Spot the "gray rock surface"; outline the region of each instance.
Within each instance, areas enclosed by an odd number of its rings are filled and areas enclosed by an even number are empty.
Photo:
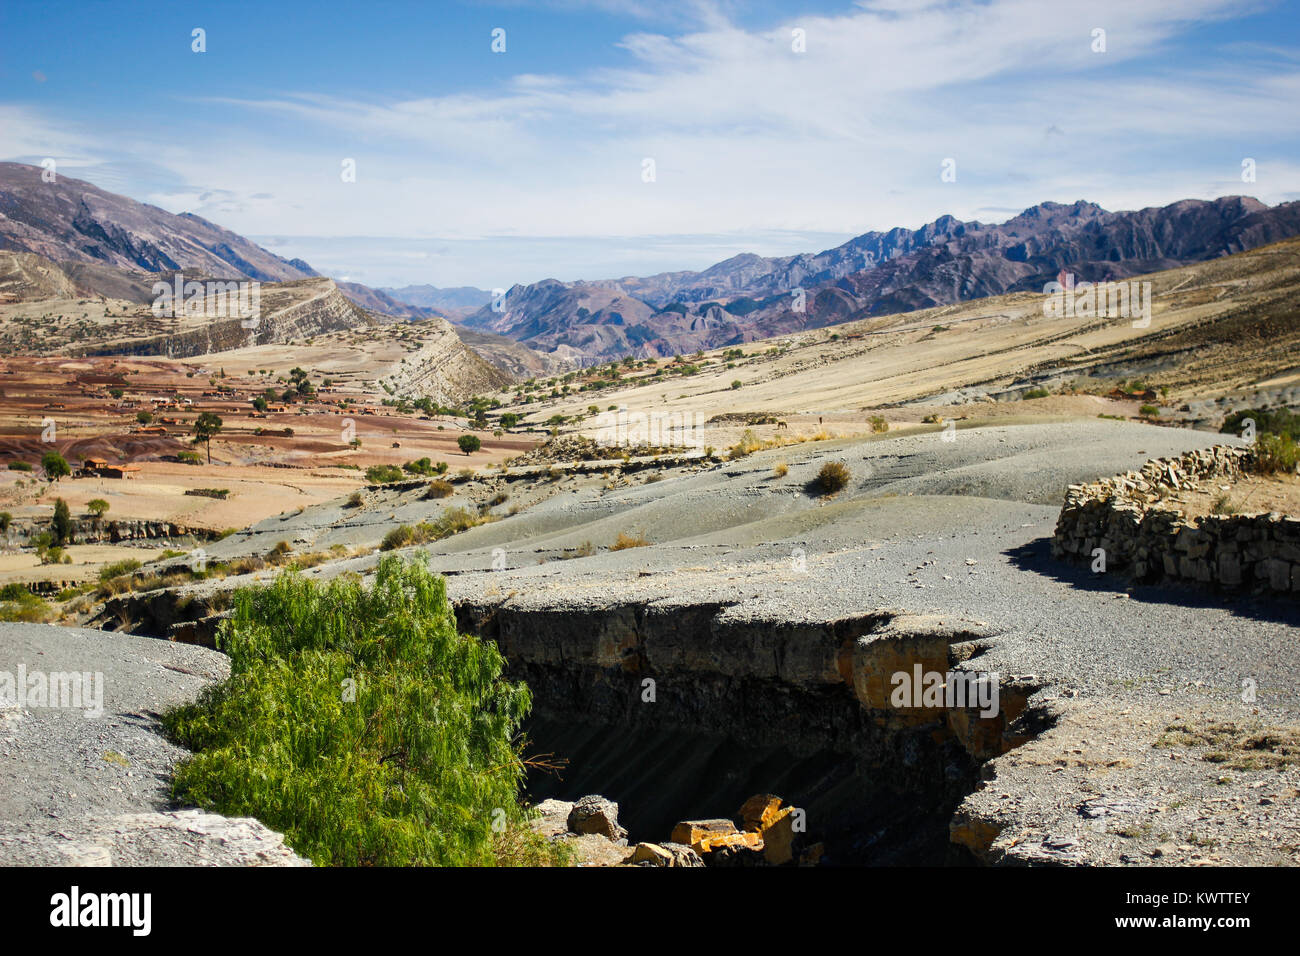
[[[92,675],[81,684],[83,691],[102,688],[102,714],[94,717],[96,693],[84,694],[80,707],[48,706],[21,693],[0,704],[0,777],[7,782],[0,790],[0,862],[16,865],[310,865],[284,846],[282,836],[252,819],[231,819],[194,809],[178,810],[171,805],[167,790],[172,766],[187,753],[160,736],[157,717],[166,709],[194,698],[203,687],[228,675],[227,659],[215,651],[142,637],[36,624],[0,624],[0,675],[46,676],[58,673]]]

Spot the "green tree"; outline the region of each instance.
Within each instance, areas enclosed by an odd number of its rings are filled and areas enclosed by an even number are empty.
[[[71,470],[67,462],[57,450],[51,450],[42,456],[42,468],[48,481],[57,481],[62,477],[71,474]]]
[[[94,521],[96,528],[105,514],[110,510],[110,503],[104,499],[96,498],[87,502],[87,510],[94,517]]]
[[[256,411],[261,413],[265,413],[269,407],[266,399],[262,396],[258,396],[253,399],[251,404]]]
[[[532,703],[526,686],[503,680],[504,659],[494,644],[459,634],[442,579],[424,564],[389,556],[379,562],[371,585],[343,576],[323,585],[290,570],[270,585],[237,590],[231,617],[218,632],[218,646],[230,657],[230,678],[163,718],[172,737],[195,753],[175,770],[173,797],[231,816],[253,816],[286,835],[289,845],[319,865],[481,865],[496,862],[494,826],[500,823],[530,841],[517,794],[525,773],[517,732]],[[539,860],[550,854],[542,840],[533,841]]]
[[[458,439],[458,446],[467,456],[481,448],[481,441],[476,435],[468,434],[462,434]]]
[[[153,418],[152,414],[149,411],[144,410],[137,412],[136,419],[140,425],[149,425]]]
[[[64,499],[58,497],[55,502],[53,515],[51,523],[51,530],[53,537],[53,544],[60,547],[69,541],[72,529],[72,519],[69,507]]]
[[[6,511],[4,512],[0,512],[0,534],[7,534],[12,522],[12,515]]]
[[[198,416],[194,424],[194,443],[204,442],[207,447],[208,463],[211,464],[210,441],[222,430],[223,422],[219,416],[212,412],[205,411]]]

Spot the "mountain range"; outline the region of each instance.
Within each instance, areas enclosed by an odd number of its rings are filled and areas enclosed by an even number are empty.
[[[1016,291],[1040,290],[1064,271],[1088,281],[1115,279],[1201,262],[1300,235],[1300,201],[1270,207],[1250,197],[1232,196],[1115,213],[1091,202],[1041,203],[1000,224],[989,224],[943,216],[919,228],[867,232],[827,251],[780,257],[740,254],[705,269],[594,281],[546,280],[510,288],[501,302],[490,302],[490,293],[470,287],[440,288],[428,285],[378,289],[339,280],[341,294],[370,313],[412,320],[445,314],[498,365],[513,374],[529,376],[625,356],[666,356],[744,343],[808,329]],[[232,232],[192,214],[173,214],[65,176],[47,184],[40,167],[0,162],[0,251],[33,254],[58,265],[66,280],[82,291],[139,300],[151,278],[180,270],[217,277],[242,276],[270,283],[318,277],[302,259],[285,259]]]
[[[1135,211],[1111,212],[1092,202],[1039,203],[1000,225],[943,216],[920,228],[869,232],[821,253],[768,258],[748,254],[735,256],[700,272],[677,272],[602,281],[562,282],[550,279],[509,289],[499,309],[487,304],[458,322],[469,329],[504,336],[562,359],[588,364],[625,355],[665,356],[730,345],[878,315],[897,313],[1010,292],[1038,290],[1066,270],[1082,281],[1117,279],[1217,258],[1300,234],[1300,201],[1270,207],[1250,197],[1230,196],[1209,201],[1189,200]]]

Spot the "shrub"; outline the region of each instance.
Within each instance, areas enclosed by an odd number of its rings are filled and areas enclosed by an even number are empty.
[[[8,464],[8,470],[24,472],[30,472],[33,470],[33,466],[29,463],[20,461],[15,461]]]
[[[1046,388],[1037,388],[1031,389],[1024,393],[1023,399],[1028,400],[1039,399],[1047,397],[1051,394]]]
[[[451,496],[454,492],[454,487],[450,482],[443,480],[436,480],[429,483],[423,496],[425,500],[436,499],[441,499]]]
[[[889,424],[882,416],[873,416],[869,418],[872,433],[884,433],[889,431]]]
[[[0,534],[7,533],[12,523],[12,515],[6,511],[4,512],[0,512]]]
[[[621,531],[617,536],[615,540],[610,546],[609,551],[617,551],[632,548],[649,546],[652,543],[639,533],[634,536]]]
[[[406,564],[391,555],[379,562],[371,588],[351,576],[320,585],[289,571],[269,586],[238,590],[231,618],[219,630],[218,644],[231,658],[231,678],[205,691],[198,702],[169,712],[163,721],[172,738],[195,753],[175,770],[172,797],[230,816],[252,816],[285,833],[289,846],[321,865],[475,865],[517,861],[519,853],[498,856],[494,826],[504,813],[516,839],[528,839],[517,794],[525,772],[517,733],[532,703],[526,686],[503,680],[504,659],[494,645],[458,633],[442,580],[421,563]],[[539,839],[525,856],[556,859]]]
[[[1290,436],[1265,433],[1258,436],[1255,448],[1255,467],[1260,473],[1267,474],[1283,473],[1292,474],[1296,472],[1300,456],[1300,445]]]
[[[373,484],[383,484],[401,480],[404,476],[402,469],[394,465],[377,465],[367,468],[366,473],[367,480]]]
[[[738,458],[747,456],[753,452],[762,448],[762,443],[751,429],[745,429],[737,443],[730,447],[729,454],[731,458]]]
[[[1269,433],[1288,436],[1295,440],[1300,440],[1300,413],[1293,413],[1286,409],[1269,410],[1253,409],[1235,412],[1227,416],[1220,429],[1221,433],[1241,434],[1244,430],[1246,420],[1252,421],[1257,433]]]
[[[108,564],[100,568],[98,575],[100,581],[105,582],[120,576],[133,573],[141,567],[141,562],[134,559],[126,559]]]
[[[784,478],[788,473],[788,465],[784,462],[779,462],[774,469],[774,478]]]
[[[944,420],[943,416],[936,414],[930,414],[922,418],[922,423],[929,424],[942,424]]]
[[[743,384],[741,380],[737,379],[732,381],[730,386],[732,390],[737,390],[741,388]]]
[[[1150,404],[1143,404],[1139,410],[1139,415],[1148,418],[1156,418],[1160,416],[1160,411],[1158,407]]]
[[[363,497],[360,491],[354,491],[349,496],[347,500],[347,506],[355,508],[357,507],[361,507],[363,503]]]
[[[850,472],[847,466],[841,462],[827,462],[821,468],[815,481],[816,486],[826,495],[831,495],[846,487],[850,479]]]

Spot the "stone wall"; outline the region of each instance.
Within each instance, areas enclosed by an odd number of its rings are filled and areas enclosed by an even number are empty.
[[[1093,565],[1098,547],[1104,551],[1106,573],[1121,571],[1140,581],[1176,580],[1214,586],[1226,590],[1255,590],[1300,594],[1300,518],[1275,514],[1212,515],[1189,519],[1162,499],[1168,492],[1191,489],[1208,480],[1233,480],[1252,468],[1254,451],[1242,447],[1216,446],[1174,458],[1148,461],[1141,470],[1087,484],[1069,486],[1052,542],[1052,553],[1057,558]]]

